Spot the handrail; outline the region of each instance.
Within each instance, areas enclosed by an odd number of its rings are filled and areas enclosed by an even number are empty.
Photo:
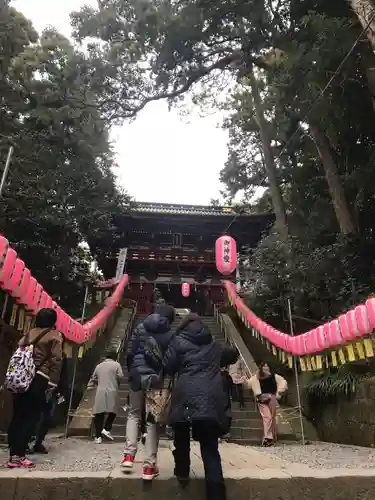
[[[240,342],[238,340],[234,339],[232,335],[228,331],[227,325],[224,320],[222,315],[219,310],[216,304],[214,304],[214,315],[216,320],[220,327],[221,331],[224,335],[225,341],[237,349],[244,364],[247,372],[251,377],[254,373],[249,366],[249,365],[245,358],[243,353],[244,347],[243,345],[239,346]],[[249,350],[245,346],[245,347],[250,355]]]
[[[137,302],[132,300],[130,301],[134,303],[133,308],[128,322],[125,331],[124,335],[117,349],[117,360],[118,362],[124,349],[125,344],[128,339],[129,333],[133,326],[134,320],[137,314]]]

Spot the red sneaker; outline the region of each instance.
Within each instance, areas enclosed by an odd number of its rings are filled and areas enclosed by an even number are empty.
[[[35,466],[35,464],[31,461],[25,457],[12,456],[8,462],[7,464],[8,468],[27,468],[27,469],[36,467]]]
[[[144,465],[143,467],[142,478],[143,480],[150,481],[157,477],[159,475],[159,471],[157,466]]]
[[[130,455],[126,455],[121,463],[121,467],[122,467],[126,469],[130,470],[133,468],[134,462],[134,457]]]

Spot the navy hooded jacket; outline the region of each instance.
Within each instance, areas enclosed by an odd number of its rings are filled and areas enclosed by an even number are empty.
[[[223,347],[214,340],[209,330],[200,319],[191,322],[181,331],[175,335],[170,344],[163,361],[164,373],[171,376],[177,375],[172,395],[170,422],[171,426],[182,423],[205,422],[211,424],[213,429],[216,429],[217,435],[225,434],[229,430],[231,419],[229,397],[224,388],[221,370],[223,363],[228,364],[234,363],[238,357],[238,353],[229,347]]]
[[[151,336],[157,343],[163,356],[168,347],[172,337],[173,333],[170,328],[170,322],[168,318],[158,313],[154,313],[149,316],[133,330],[131,337],[128,344],[127,355],[127,365],[129,376],[129,382],[131,390],[138,391],[142,389],[142,379],[146,378],[153,375],[158,376],[154,368],[150,366],[145,355],[145,346]]]

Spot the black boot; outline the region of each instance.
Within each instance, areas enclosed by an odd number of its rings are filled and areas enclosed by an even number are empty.
[[[172,454],[173,453],[175,460],[174,474],[177,479],[179,483],[182,487],[186,487],[188,485],[190,478],[189,474],[190,464],[184,464],[184,466],[180,466],[176,460],[176,450],[173,450]]]
[[[32,450],[34,454],[48,454],[48,450],[46,448],[43,444],[44,443],[35,443],[35,444]]]
[[[206,500],[226,500],[226,487],[224,481],[222,482],[218,482],[206,481]]]

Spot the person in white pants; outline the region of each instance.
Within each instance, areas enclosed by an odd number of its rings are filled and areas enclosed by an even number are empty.
[[[128,471],[132,470],[137,451],[138,437],[138,430],[145,401],[145,381],[158,376],[158,368],[151,365],[150,359],[145,354],[145,347],[150,337],[156,342],[162,356],[166,351],[173,336],[170,326],[174,320],[175,312],[172,306],[161,304],[155,307],[155,312],[149,316],[133,331],[128,345],[127,360],[130,390],[129,399],[130,406],[127,423],[124,456],[121,466]],[[147,427],[145,445],[145,455],[142,474],[143,480],[152,480],[158,475],[157,454],[159,439],[159,426],[146,417]]]

